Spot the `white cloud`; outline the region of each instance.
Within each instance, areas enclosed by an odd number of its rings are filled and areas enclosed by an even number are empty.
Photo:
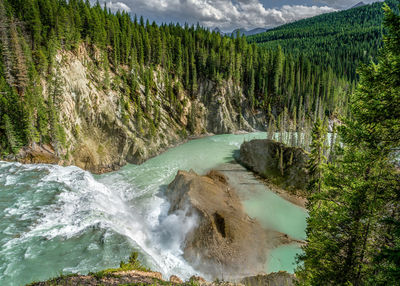
[[[265,8],[259,0],[120,0],[119,2],[107,0],[107,6],[119,7],[126,11],[130,11],[125,8],[130,8],[132,13],[150,18],[152,20],[168,22],[172,21],[177,22],[194,24],[198,22],[202,25],[212,28],[218,27],[225,31],[230,31],[236,28],[244,28],[248,29],[258,27],[271,27],[324,13],[336,11],[336,9],[326,6],[320,7],[316,6],[294,5],[285,5],[280,8]]]
[[[108,1],[106,3],[108,9],[109,9],[113,12],[119,11],[118,10],[127,12],[131,12],[131,8],[124,3],[120,2],[116,2]]]

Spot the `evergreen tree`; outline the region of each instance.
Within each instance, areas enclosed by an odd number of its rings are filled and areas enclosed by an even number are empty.
[[[320,119],[317,119],[312,130],[311,141],[310,149],[311,147],[310,157],[307,165],[308,173],[310,178],[310,182],[308,188],[310,194],[315,192],[319,193],[321,192],[324,166],[326,159],[324,155],[325,146],[324,144],[326,136],[326,129]]]
[[[15,134],[14,128],[9,118],[6,113],[3,117],[3,118],[5,133],[8,143],[8,145],[13,153],[17,153],[19,145],[17,140]]]

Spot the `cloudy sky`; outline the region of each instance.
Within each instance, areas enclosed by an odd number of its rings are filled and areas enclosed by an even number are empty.
[[[142,15],[150,20],[158,23],[165,22],[176,22],[194,24],[199,23],[204,26],[211,28],[217,27],[224,31],[232,31],[233,29],[240,28],[250,29],[258,27],[263,27],[268,28],[304,18],[351,7],[362,0],[101,0],[100,3],[106,2],[108,7],[114,11],[119,9],[127,11],[133,14]],[[378,0],[363,0],[364,3],[370,3]]]

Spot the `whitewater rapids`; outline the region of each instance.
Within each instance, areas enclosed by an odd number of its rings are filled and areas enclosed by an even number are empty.
[[[182,257],[181,246],[186,234],[196,223],[195,219],[188,218],[182,214],[168,215],[168,204],[163,196],[163,191],[173,179],[179,169],[195,171],[201,173],[233,159],[233,151],[238,150],[242,141],[257,138],[266,138],[266,133],[215,136],[191,141],[150,160],[139,166],[129,165],[116,172],[98,176],[93,175],[76,167],[66,167],[47,165],[23,165],[16,163],[0,162],[0,285],[20,285],[35,281],[45,280],[63,273],[86,273],[112,267],[118,267],[120,260],[126,260],[132,251],[138,251],[142,262],[152,270],[159,271],[167,278],[173,274],[185,279],[195,274],[208,278],[207,276],[194,270]],[[296,217],[286,218],[305,223],[305,216],[296,212]],[[293,257],[298,250],[296,247],[283,257]],[[277,252],[278,260],[282,259]]]

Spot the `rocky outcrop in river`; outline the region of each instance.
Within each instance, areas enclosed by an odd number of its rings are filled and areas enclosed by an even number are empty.
[[[240,200],[232,187],[228,184],[227,179],[223,174],[213,170],[205,176],[200,176],[193,172],[179,171],[175,179],[169,186],[166,195],[171,205],[170,212],[181,211],[186,211],[188,216],[195,216],[198,220],[197,226],[187,235],[184,247],[184,258],[200,271],[216,278],[235,278],[258,274],[264,270],[268,250],[281,244],[292,242],[288,236],[277,232],[263,229],[258,222],[248,217],[244,210]]]
[[[249,142],[246,142],[241,145],[239,160],[243,165],[275,184],[285,189],[292,190],[304,190],[308,183],[309,178],[306,168],[308,157],[307,153],[303,149],[296,147],[289,147],[281,143],[271,140],[266,139],[264,140],[253,140]]]

